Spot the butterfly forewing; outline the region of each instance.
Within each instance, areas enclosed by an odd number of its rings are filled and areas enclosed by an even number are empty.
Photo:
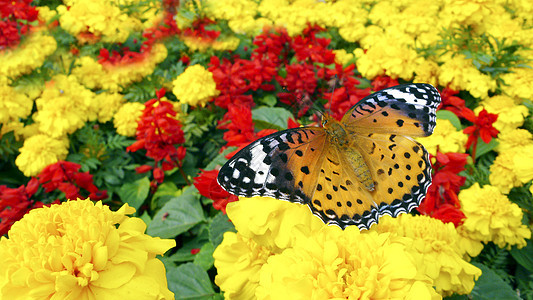
[[[310,174],[316,174],[318,166],[317,162],[322,159],[321,154],[324,150],[326,138],[326,134],[322,128],[300,128],[281,131],[259,139],[241,150],[222,167],[217,178],[220,185],[229,192],[236,195],[249,197],[254,196],[264,196],[301,203],[308,203],[311,195],[314,191],[317,179]]]
[[[342,123],[352,130],[353,134],[381,133],[414,136],[427,136],[431,134],[436,124],[436,109],[440,103],[440,96],[438,91],[432,86],[428,84],[405,84],[382,90],[368,96],[360,101],[349,110],[342,119]]]

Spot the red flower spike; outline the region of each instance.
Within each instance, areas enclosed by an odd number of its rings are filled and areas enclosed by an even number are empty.
[[[476,150],[477,146],[478,138],[481,138],[485,143],[489,143],[492,139],[498,135],[499,131],[491,125],[498,119],[498,115],[489,113],[484,109],[476,116],[472,111],[468,109],[464,109],[462,112],[463,117],[474,124],[464,129],[463,132],[469,136],[466,145],[467,150],[473,144],[472,153],[472,158],[475,159]]]
[[[138,167],[135,169],[136,172],[140,174],[145,173],[152,170],[152,166],[147,165],[143,165]]]
[[[186,151],[183,146],[176,146],[185,142],[184,135],[179,121],[174,118],[177,114],[172,103],[162,99],[166,91],[163,87],[155,93],[157,98],[149,100],[145,104],[145,108],[141,117],[138,122],[136,134],[137,141],[125,149],[128,151],[134,152],[142,149],[146,150],[146,156],[152,158],[155,162],[155,167],[151,171],[156,183],[162,183],[164,179],[164,172],[181,166],[181,162],[185,156]],[[150,170],[151,166],[140,166],[137,170],[146,172]],[[161,165],[161,167],[156,166]]]
[[[460,203],[457,196],[462,185],[464,185],[466,178],[457,174],[464,170],[467,162],[468,154],[460,153],[444,153],[437,152],[436,161],[432,168],[436,171],[432,177],[432,184],[428,189],[426,197],[417,209],[421,214],[430,216],[439,219],[444,222],[453,222],[456,227],[460,225],[465,216],[460,209]]]

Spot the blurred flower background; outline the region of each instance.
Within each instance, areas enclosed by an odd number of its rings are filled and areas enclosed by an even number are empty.
[[[533,246],[531,239],[533,208],[533,3],[517,0],[504,1],[414,0],[409,1],[319,0],[0,0],[0,235],[0,296],[39,299],[45,297],[127,297],[142,292],[145,299],[210,299],[323,299],[334,298],[367,299],[407,298],[414,299],[533,299]],[[317,126],[324,110],[339,120],[349,108],[374,91],[406,82],[423,82],[435,85],[443,95],[433,136],[417,139],[428,149],[433,165],[433,183],[420,207],[410,215],[383,219],[369,231],[324,226],[307,207],[268,198],[239,199],[223,190],[216,182],[217,171],[231,155],[251,142],[276,131],[306,125]]]

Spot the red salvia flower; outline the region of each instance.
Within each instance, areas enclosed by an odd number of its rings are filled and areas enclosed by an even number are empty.
[[[462,116],[466,119],[474,124],[464,129],[463,132],[469,136],[466,145],[467,150],[473,144],[472,153],[472,158],[475,159],[476,155],[476,150],[477,146],[478,138],[481,138],[485,143],[489,143],[492,139],[498,135],[499,131],[491,125],[498,119],[498,115],[489,113],[484,109],[479,112],[478,116],[475,116],[474,112],[467,108],[462,110]]]
[[[446,222],[452,222],[456,227],[460,225],[465,216],[460,209],[460,203],[457,196],[461,187],[465,182],[466,178],[457,174],[463,170],[467,162],[468,154],[458,153],[449,153],[443,154],[437,151],[436,161],[432,168],[436,171],[432,177],[432,183],[427,192],[426,197],[417,209],[421,214],[428,215]]]
[[[460,92],[449,88],[445,88],[441,93],[442,101],[438,109],[444,109],[452,112],[459,117],[463,117],[463,112],[466,108],[464,100],[456,96],[454,96]]]
[[[208,171],[202,170],[202,173],[198,176],[194,178],[194,185],[198,190],[200,194],[208,198],[213,200],[213,207],[216,209],[222,211],[225,215],[226,211],[226,205],[231,202],[237,201],[238,197],[229,193],[220,187],[217,181],[217,177],[219,172],[218,170],[214,170]]]
[[[181,162],[184,158],[186,152],[184,147],[176,146],[185,142],[184,135],[180,123],[175,117],[177,113],[174,109],[172,103],[161,99],[165,93],[165,89],[161,89],[156,92],[156,98],[150,100],[145,103],[145,108],[141,117],[138,122],[136,134],[137,141],[128,147],[127,151],[135,152],[142,149],[146,150],[146,155],[156,161],[152,171],[154,178],[158,183],[162,183],[164,178],[164,172],[175,168],[181,166]],[[150,171],[146,166],[142,166],[137,169],[139,173]]]
[[[31,29],[31,24],[29,23],[36,21],[38,16],[38,12],[35,7],[30,6],[31,0],[9,0],[11,1],[1,0],[0,5],[0,50],[5,48],[17,46],[21,39],[21,37],[29,33]]]
[[[47,193],[51,192],[55,190],[59,190],[64,193],[66,198],[72,200],[89,198],[92,200],[99,200],[107,198],[107,192],[99,190],[93,183],[92,175],[88,172],[79,172],[81,165],[72,162],[62,161],[57,162],[57,163],[47,166],[38,176],[39,181]],[[80,189],[87,191],[88,192],[80,193]],[[87,196],[83,196],[82,194],[88,194]]]

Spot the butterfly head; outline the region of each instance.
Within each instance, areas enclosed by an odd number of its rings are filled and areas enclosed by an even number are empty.
[[[326,114],[323,114],[321,123],[326,132],[331,138],[331,142],[341,147],[346,146],[349,141],[348,135],[344,126],[330,115]]]

